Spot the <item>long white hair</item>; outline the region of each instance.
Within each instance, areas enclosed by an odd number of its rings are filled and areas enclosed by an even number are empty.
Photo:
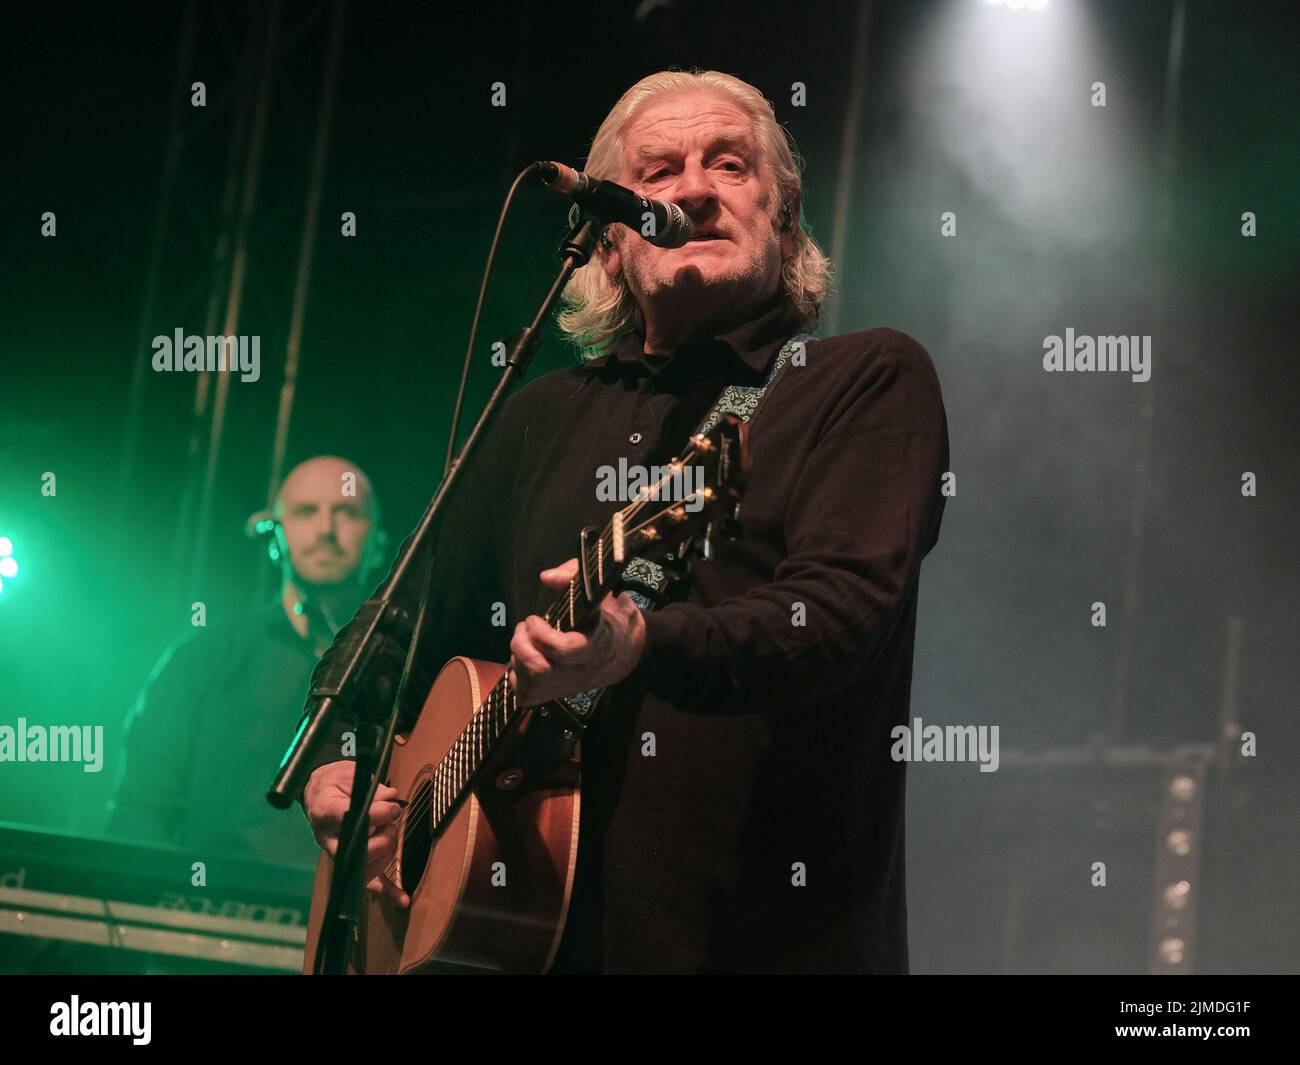
[[[759,149],[772,175],[776,204],[803,204],[802,163],[789,132],[776,121],[774,109],[758,89],[739,79],[717,71],[667,71],[652,74],[633,85],[614,106],[598,129],[583,169],[595,178],[617,180],[621,172],[623,155],[622,130],[639,109],[650,100],[670,94],[706,90],[726,98],[751,118]],[[575,273],[565,288],[557,325],[583,352],[584,359],[606,354],[625,332],[643,325],[642,313],[621,273],[615,281],[606,275],[597,256]],[[801,316],[803,328],[811,332],[817,325],[821,305],[830,286],[831,263],[807,231],[801,216],[793,235],[793,252],[782,265],[782,293]]]

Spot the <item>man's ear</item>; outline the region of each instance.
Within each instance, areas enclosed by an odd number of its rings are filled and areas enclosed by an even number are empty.
[[[791,223],[789,230],[782,228],[780,232],[780,240],[783,260],[787,259],[793,255],[795,235],[799,228],[801,216],[801,198],[796,195],[789,203]],[[784,209],[779,218],[784,219]]]

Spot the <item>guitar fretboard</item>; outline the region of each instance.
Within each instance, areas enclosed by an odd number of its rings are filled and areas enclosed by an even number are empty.
[[[476,709],[469,722],[434,771],[427,786],[430,790],[430,829],[435,832],[456,810],[496,744],[521,712],[507,671]],[[616,515],[595,540],[589,542],[586,560],[593,575],[593,599],[588,599],[580,571],[542,615],[558,631],[571,631],[581,626],[598,610],[597,605],[613,582],[617,566],[615,547],[618,536],[617,555],[621,555],[628,534],[624,531],[626,519],[638,504],[634,504]]]

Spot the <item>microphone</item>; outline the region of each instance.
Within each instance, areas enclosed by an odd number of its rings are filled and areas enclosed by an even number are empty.
[[[542,161],[535,164],[536,171],[543,182],[550,187],[568,195],[588,213],[603,223],[620,222],[653,245],[665,248],[681,247],[690,241],[694,234],[693,223],[677,203],[647,199],[614,182],[596,179],[561,163]]]

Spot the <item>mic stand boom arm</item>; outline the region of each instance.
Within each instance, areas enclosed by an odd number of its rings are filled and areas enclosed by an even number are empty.
[[[321,745],[332,736],[338,718],[355,723],[356,757],[350,807],[342,822],[328,901],[323,917],[315,972],[345,973],[363,900],[365,863],[369,835],[369,801],[378,771],[387,764],[394,730],[393,719],[400,709],[399,682],[412,640],[413,618],[402,600],[410,601],[409,584],[425,574],[415,561],[425,556],[445,500],[469,457],[495,417],[516,378],[524,374],[537,349],[546,320],[574,271],[588,263],[600,231],[600,221],[585,215],[578,219],[559,248],[563,264],[531,323],[513,337],[500,379],[451,467],[383,583],[346,626],[315,669],[302,721],[267,795],[270,804],[285,809],[301,796]]]

